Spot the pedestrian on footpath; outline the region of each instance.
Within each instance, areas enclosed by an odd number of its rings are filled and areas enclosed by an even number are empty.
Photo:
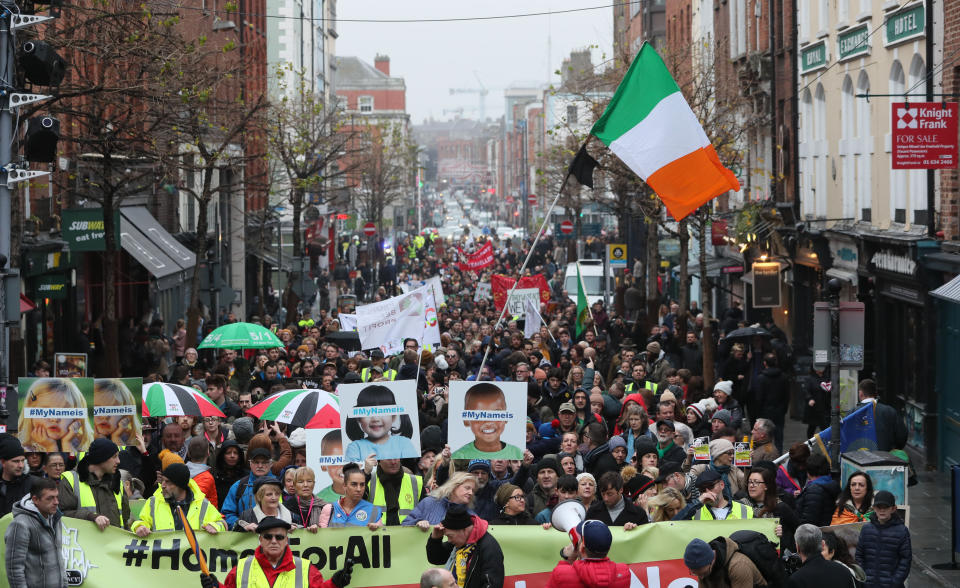
[[[879,491],[874,497],[873,505],[874,511],[870,518],[870,522],[863,526],[856,549],[856,560],[866,573],[866,586],[879,588],[900,588],[904,586],[910,571],[912,559],[912,550],[910,533],[897,511],[894,495],[887,491]]]
[[[9,585],[21,588],[65,588],[67,584],[65,564],[61,556],[62,540],[61,514],[59,510],[59,494],[56,482],[48,478],[33,480],[29,496],[25,496],[13,506],[13,518],[4,535],[6,572]]]

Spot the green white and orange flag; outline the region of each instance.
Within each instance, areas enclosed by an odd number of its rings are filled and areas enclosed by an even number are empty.
[[[612,150],[621,160],[656,192],[674,218],[680,220],[711,199],[728,191],[739,191],[740,185],[734,174],[722,165],[714,148],[661,58],[650,44],[644,43],[603,114],[590,131]]]

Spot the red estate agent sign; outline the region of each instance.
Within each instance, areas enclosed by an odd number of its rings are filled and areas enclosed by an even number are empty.
[[[892,114],[892,169],[949,169],[956,168],[958,164],[958,103],[922,102],[892,102],[891,106]]]

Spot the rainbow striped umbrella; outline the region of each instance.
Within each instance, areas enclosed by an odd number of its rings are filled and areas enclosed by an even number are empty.
[[[203,393],[191,387],[167,383],[151,383],[145,385],[143,396],[143,417],[186,416],[217,416],[225,419],[225,415],[213,401]]]
[[[279,392],[264,399],[248,410],[247,414],[263,420],[274,421],[287,424],[291,429],[300,427],[309,428],[340,428],[340,412],[339,397],[332,393],[315,389],[297,389]]]

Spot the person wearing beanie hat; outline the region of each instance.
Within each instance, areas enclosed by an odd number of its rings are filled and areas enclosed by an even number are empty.
[[[717,404],[718,410],[727,410],[729,413],[730,422],[726,424],[738,431],[742,424],[744,415],[742,406],[733,396],[733,382],[729,381],[720,381],[715,384],[713,392],[713,398]]]
[[[665,380],[665,375],[667,370],[672,368],[672,365],[668,362],[659,342],[653,341],[647,344],[646,353],[646,370],[648,375],[647,380],[657,385]]]
[[[712,434],[715,434],[727,427],[732,427],[732,420],[730,411],[721,408],[714,413],[711,419],[711,428]]]
[[[504,582],[503,554],[500,546],[494,537],[487,532],[488,522],[468,512],[467,507],[461,504],[451,503],[441,524],[433,526],[426,544],[426,553],[428,561],[434,565],[452,565],[450,569],[457,581],[457,585],[464,588],[478,588],[488,586],[502,586]]]
[[[61,510],[65,516],[93,521],[102,530],[111,525],[129,530],[131,522],[128,498],[122,488],[121,476],[118,468],[120,460],[118,447],[110,440],[103,438],[93,440],[87,452],[79,462],[75,471],[67,471],[62,475],[59,498]]]
[[[608,442],[608,445],[610,452],[620,469],[626,464],[627,454],[627,445],[625,440],[620,436],[612,436]]]
[[[2,476],[0,476],[0,516],[4,516],[12,511],[14,505],[24,497],[30,494],[33,476],[25,472],[26,460],[24,450],[20,441],[17,437],[6,433],[0,433],[0,464],[2,464]]]
[[[694,438],[707,437],[711,436],[711,425],[709,420],[707,420],[707,413],[702,401],[688,405],[685,412],[686,423],[691,430]]]
[[[252,417],[242,417],[237,419],[232,423],[231,428],[234,437],[239,445],[246,446],[254,435],[255,431],[254,420]]]
[[[223,501],[222,510],[228,528],[232,528],[236,523],[241,513],[253,508],[255,503],[254,492],[254,485],[257,479],[266,476],[277,478],[273,473],[272,468],[277,463],[272,460],[272,444],[267,434],[260,433],[252,438],[248,446],[247,456],[250,473],[236,481],[231,487]],[[287,449],[289,455],[289,444],[284,436],[278,433]]]
[[[656,442],[646,435],[643,435],[638,437],[634,443],[634,455],[636,459],[636,468],[640,471],[647,467],[659,467],[659,455]]]
[[[535,484],[533,488],[526,496],[526,508],[533,515],[549,507],[555,499],[556,487],[559,476],[563,471],[556,459],[552,457],[544,457],[533,466],[535,478]]]
[[[698,584],[702,588],[766,586],[766,581],[751,559],[739,551],[738,543],[727,537],[719,537],[708,543],[698,538],[693,540],[686,546],[683,560],[690,574],[698,579]]]
[[[717,439],[710,442],[709,447],[711,459],[710,464],[698,464],[690,469],[688,476],[696,482],[690,496],[697,499],[690,501],[685,509],[676,515],[675,520],[684,520],[689,519],[700,520],[753,519],[753,510],[747,505],[733,501],[735,497],[741,497],[747,490],[745,476],[742,470],[732,466],[734,458],[734,445],[725,439]]]

